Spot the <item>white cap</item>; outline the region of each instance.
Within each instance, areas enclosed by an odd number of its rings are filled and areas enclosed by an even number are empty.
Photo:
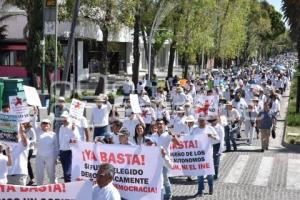
[[[48,119],[46,118],[42,120],[41,123],[46,123],[51,124],[51,121]]]
[[[58,101],[62,101],[65,102],[65,98],[61,96],[61,97],[58,98]]]

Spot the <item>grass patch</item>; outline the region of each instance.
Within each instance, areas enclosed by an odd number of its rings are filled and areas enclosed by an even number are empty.
[[[289,103],[287,117],[287,125],[290,126],[295,127],[299,127],[300,129],[300,113],[296,113],[296,104],[297,86],[297,77],[295,76],[292,82],[290,94],[290,98]]]

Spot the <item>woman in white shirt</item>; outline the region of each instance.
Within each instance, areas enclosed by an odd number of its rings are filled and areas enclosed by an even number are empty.
[[[57,159],[58,153],[58,142],[56,133],[52,132],[51,129],[51,121],[48,119],[43,119],[41,123],[41,128],[38,130],[37,135],[37,145],[36,166],[36,181],[37,185],[43,185],[44,174],[44,170],[46,167],[47,174],[49,179],[49,183],[51,184],[55,183],[55,164]]]
[[[137,124],[135,127],[135,134],[133,138],[134,144],[139,145],[145,145],[145,138],[146,134],[144,130],[144,126],[141,124]]]
[[[3,150],[3,146],[0,142],[0,184],[4,184],[3,185],[7,184],[7,179],[8,167],[12,165],[12,160],[10,150],[8,147],[6,150],[6,154],[8,155],[4,155],[2,154]]]

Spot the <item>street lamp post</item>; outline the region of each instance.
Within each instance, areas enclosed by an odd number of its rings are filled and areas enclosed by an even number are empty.
[[[152,43],[153,37],[155,32],[162,22],[163,20],[170,11],[176,6],[178,2],[177,1],[173,2],[173,1],[171,2],[166,0],[162,0],[162,1],[156,14],[153,22],[151,27],[148,44],[148,80],[149,82],[152,76],[151,71],[151,55]]]

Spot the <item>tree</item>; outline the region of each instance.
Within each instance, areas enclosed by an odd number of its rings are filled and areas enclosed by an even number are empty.
[[[38,0],[6,0],[5,3],[15,5],[21,9],[26,11],[27,15],[27,21],[28,33],[26,34],[27,44],[27,49],[25,57],[25,66],[30,75],[31,79],[34,80],[33,74],[35,73],[37,68],[40,64],[41,63],[42,51],[40,46],[40,42],[42,37],[43,25],[42,18],[43,20],[43,8],[42,1]]]
[[[283,4],[282,8],[286,19],[288,20],[288,24],[290,25],[290,29],[292,37],[297,44],[298,58],[298,68],[300,71],[300,1],[296,0],[283,0]],[[299,113],[300,109],[300,76],[298,76],[297,85],[297,93],[296,108],[296,112]]]

